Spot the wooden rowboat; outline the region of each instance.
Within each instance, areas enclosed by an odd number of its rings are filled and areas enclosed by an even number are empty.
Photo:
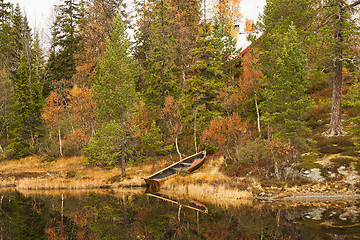
[[[194,171],[202,166],[205,160],[206,152],[206,150],[203,151],[195,154],[181,160],[155,173],[148,177],[149,178],[144,179],[147,185],[151,187],[152,186],[158,187],[160,182],[164,181],[175,175],[181,170],[185,170],[189,172],[193,172]]]

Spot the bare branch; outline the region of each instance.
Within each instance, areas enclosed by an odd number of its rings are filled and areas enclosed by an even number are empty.
[[[347,6],[354,7],[360,4],[360,0],[358,0],[353,3]]]

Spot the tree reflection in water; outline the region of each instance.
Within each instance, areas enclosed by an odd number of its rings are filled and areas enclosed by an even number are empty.
[[[348,201],[328,203],[309,203],[305,204],[257,203],[240,207],[224,208],[208,205],[208,214],[184,207],[179,211],[180,205],[161,199],[139,194],[120,194],[113,191],[81,194],[63,194],[45,195],[37,194],[26,196],[18,192],[2,192],[0,199],[0,239],[356,239],[360,238],[360,201]]]

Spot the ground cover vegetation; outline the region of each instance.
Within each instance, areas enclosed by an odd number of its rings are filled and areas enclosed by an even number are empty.
[[[129,13],[123,0],[64,0],[54,7],[54,20],[51,28],[52,38],[48,56],[44,54],[37,33],[29,28],[26,17],[21,13],[20,8],[4,1],[0,3],[0,159],[17,159],[34,155],[41,156],[44,162],[52,162],[61,157],[85,156],[85,164],[107,168],[121,166],[124,177],[128,165],[146,162],[158,167],[158,159],[165,157],[174,160],[206,148],[209,154],[218,153],[225,157],[221,171],[231,176],[257,175],[266,178],[288,178],[288,168],[295,166],[306,169],[318,165],[317,160],[330,154],[341,154],[329,168],[344,164],[360,170],[359,155],[360,107],[358,10],[360,1],[329,0],[321,1],[299,1],[269,0],[258,23],[254,24],[247,20],[246,31],[260,34],[249,35],[252,42],[251,48],[240,53],[236,46],[235,23],[242,19],[238,0],[201,1],[197,0],[157,0],[135,1],[134,15]]]

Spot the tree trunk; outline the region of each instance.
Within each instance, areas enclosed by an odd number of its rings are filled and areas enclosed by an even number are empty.
[[[178,214],[178,220],[179,224],[181,220],[181,207],[183,206],[179,205]]]
[[[182,158],[182,156],[179,150],[178,143],[178,137],[176,134],[175,139],[175,143],[177,152],[179,155],[180,161]]]
[[[271,151],[274,164],[274,174],[277,180],[280,180],[280,176],[279,171],[278,164],[276,160],[275,154],[272,147],[270,147],[270,149]]]
[[[124,139],[122,139],[121,144],[122,145],[121,148],[121,159],[122,175],[124,177],[126,177],[126,169],[125,154],[125,145],[124,147],[125,142]]]
[[[5,153],[1,145],[0,146],[0,153],[3,158],[7,158],[6,157]]]
[[[63,219],[64,213],[64,195],[62,192],[61,199],[61,220],[62,226],[64,223]]]
[[[198,152],[197,141],[196,131],[197,131],[196,127],[197,123],[197,113],[198,111],[196,107],[195,111],[194,126],[194,138],[195,148],[195,152]]]
[[[334,72],[334,76],[332,90],[332,98],[331,117],[330,126],[327,134],[331,136],[338,135],[345,132],[342,131],[341,124],[341,100],[342,78],[342,60],[338,57],[337,57],[334,63],[335,67]]]
[[[61,133],[60,126],[58,130],[59,144],[59,152],[61,157],[63,155],[62,150],[62,144],[61,137]]]
[[[254,94],[255,104],[257,116],[257,125],[259,134],[261,133],[260,120],[260,116],[257,100],[257,96],[256,91]]]
[[[343,17],[344,19],[343,13],[344,9],[340,2],[339,9],[339,15],[337,16],[338,20],[337,26],[335,30],[335,48],[334,71],[334,77],[332,85],[332,98],[331,117],[329,130],[325,134],[329,136],[339,135],[342,134],[346,134],[346,132],[342,131],[341,124],[341,98],[342,82],[343,78],[342,73],[343,65],[342,61],[343,55],[343,46],[342,48],[343,40],[342,32],[343,30]]]
[[[125,234],[123,235],[128,236],[129,234],[129,224],[128,207],[128,196],[124,195],[123,198],[123,226],[124,232]]]

